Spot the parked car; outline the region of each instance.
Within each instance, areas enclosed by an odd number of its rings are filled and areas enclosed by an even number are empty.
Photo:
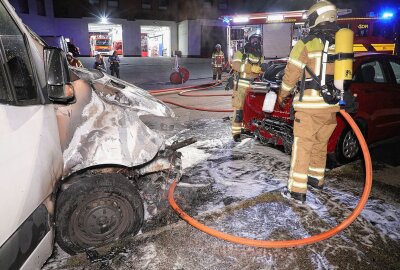
[[[74,57],[76,57],[80,56],[80,51],[79,47],[78,47],[71,42],[67,42],[68,52],[71,52],[72,53]]]
[[[3,24],[0,30],[0,58],[2,62],[0,66],[0,218],[0,269],[39,269],[51,254],[55,237],[62,249],[72,254],[105,244],[125,236],[138,233],[143,223],[145,210],[137,181],[144,181],[151,176],[158,177],[168,170],[172,175],[179,172],[179,167],[174,167],[180,156],[174,151],[183,143],[166,146],[164,138],[157,127],[157,123],[165,123],[173,114],[171,109],[142,89],[98,71],[71,67],[67,64],[65,52],[58,48],[49,47],[33,32],[24,25],[7,0],[0,0],[0,16]]]
[[[368,145],[400,134],[400,57],[386,54],[370,53],[362,54],[356,54],[353,68],[354,72],[353,80],[350,85],[349,90],[356,98],[359,110],[351,115],[355,120],[366,138]],[[282,111],[276,103],[273,113],[263,113],[262,106],[266,92],[258,89],[251,89],[246,97],[243,114],[245,128],[256,134],[261,141],[267,144],[284,145],[285,152],[290,153],[293,139],[292,121],[290,115],[291,99]],[[339,113],[337,119],[338,124],[329,141],[328,146],[329,161],[335,164],[346,163],[356,159],[361,151],[354,133]],[[273,84],[279,84],[283,76],[286,60],[270,63],[266,70],[264,79]]]

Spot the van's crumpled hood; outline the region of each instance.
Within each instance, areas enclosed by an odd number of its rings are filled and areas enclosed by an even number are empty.
[[[81,79],[73,82],[77,103],[67,106],[61,106],[56,109],[59,123],[64,119],[63,128],[60,128],[60,135],[62,139],[61,129],[67,129],[62,142],[64,161],[64,177],[85,168],[95,166],[109,164],[131,167],[141,165],[150,161],[157,155],[158,151],[164,147],[164,137],[159,131],[155,131],[146,126],[138,116],[151,115],[161,117],[160,123],[167,117],[174,117],[173,111],[163,103],[152,96],[144,90],[128,83],[106,75],[100,78],[93,76],[93,71],[71,68]]]

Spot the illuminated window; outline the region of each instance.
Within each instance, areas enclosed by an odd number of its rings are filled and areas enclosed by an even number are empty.
[[[159,3],[158,8],[162,10],[166,10],[168,8],[169,2],[168,0],[159,0]]]
[[[108,7],[117,8],[119,7],[119,1],[117,0],[108,0],[107,3]]]
[[[149,0],[142,0],[142,8],[145,9],[151,9],[151,2],[153,1]]]
[[[45,4],[44,0],[36,0],[37,6],[37,14],[40,16],[46,16],[46,13]]]
[[[18,2],[19,4],[20,12],[25,14],[29,14],[29,7],[28,0],[19,0]]]

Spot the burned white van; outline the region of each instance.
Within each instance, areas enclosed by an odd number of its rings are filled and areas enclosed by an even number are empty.
[[[7,1],[0,0],[0,62],[0,218],[0,269],[38,269],[52,253],[54,236],[61,248],[71,254],[81,252],[88,248],[100,246],[125,236],[135,234],[140,230],[144,217],[143,201],[134,181],[142,176],[173,169],[173,173],[179,173],[179,156],[175,152],[176,146],[166,146],[162,135],[150,125],[142,121],[142,117],[153,116],[157,124],[173,116],[173,112],[164,104],[139,88],[98,71],[69,67],[63,50],[47,46],[23,24]]]

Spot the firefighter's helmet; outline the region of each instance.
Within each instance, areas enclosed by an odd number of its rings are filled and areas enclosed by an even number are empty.
[[[248,37],[247,38],[249,43],[254,46],[255,45],[260,45],[261,43],[261,36],[260,29],[256,29],[248,33]]]
[[[328,1],[322,0],[324,1],[320,1],[312,6],[306,13],[307,18],[306,25],[307,27],[312,28],[316,26],[321,23],[328,22],[336,22],[337,18],[337,9],[335,5]]]
[[[221,45],[220,44],[216,44],[215,48],[217,49],[221,49]]]
[[[259,28],[248,33],[247,37],[247,41],[244,47],[244,49],[246,53],[250,53],[257,57],[261,57],[262,54],[261,49],[261,36]]]

